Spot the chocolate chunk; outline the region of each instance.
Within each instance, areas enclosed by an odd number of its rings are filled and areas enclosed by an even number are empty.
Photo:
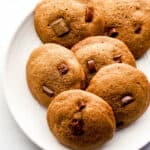
[[[94,11],[93,7],[87,7],[86,9],[85,18],[85,22],[92,22],[94,15]]]
[[[142,28],[141,25],[142,24],[136,24],[134,32],[137,34],[141,33]]]
[[[87,68],[88,66],[89,73],[95,73],[96,72],[95,61],[93,60],[89,60],[87,63]]]
[[[81,101],[78,103],[79,108],[79,112],[80,111],[86,107],[86,106],[85,102]]]
[[[122,63],[121,57],[123,56],[120,54],[115,56],[114,55],[113,60],[117,63]]]
[[[62,18],[59,19],[55,21],[51,24],[52,29],[53,29],[57,36],[62,36],[70,31],[70,30],[67,25],[64,19]]]
[[[53,97],[54,96],[54,92],[52,90],[45,86],[43,86],[43,90],[48,96]]]
[[[114,38],[118,36],[118,32],[117,32],[116,28],[109,28],[107,32],[107,35]]]
[[[122,105],[123,107],[133,102],[134,100],[135,99],[131,96],[125,96],[121,99]]]
[[[81,120],[73,119],[70,126],[72,133],[74,136],[80,136],[84,134],[83,126],[84,124],[83,120]]]
[[[59,72],[63,75],[65,75],[69,70],[67,65],[63,63],[61,64],[57,67],[57,68]]]

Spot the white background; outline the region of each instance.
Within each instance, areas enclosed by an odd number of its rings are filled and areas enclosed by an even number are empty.
[[[6,51],[10,40],[14,32],[20,23],[30,10],[32,10],[38,1],[39,0],[0,0],[0,150],[39,150],[39,148],[32,143],[24,134],[20,129],[12,117],[7,106],[3,93],[2,87],[2,83],[3,65]]]

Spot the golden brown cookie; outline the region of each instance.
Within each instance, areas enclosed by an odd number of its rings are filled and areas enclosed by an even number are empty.
[[[125,42],[135,57],[136,58],[138,58],[142,56],[150,47],[150,0],[105,0],[104,3],[104,14],[106,23],[105,28],[105,34],[112,37],[117,38]]]
[[[134,66],[136,66],[135,60],[132,54],[124,43],[117,39],[112,38],[103,36],[94,37],[90,37],[85,39],[74,46],[73,49],[75,52],[75,54],[83,68],[87,78],[87,83],[89,83],[89,82],[99,69],[107,65],[115,63],[125,63]]]
[[[69,90],[71,91],[66,91],[58,95],[52,102],[49,106],[47,114],[47,119],[49,127],[60,143],[64,144],[72,149],[78,150],[82,149],[83,150],[93,150],[95,147],[100,146],[107,141],[112,138],[113,134],[115,130],[115,122],[114,115],[112,111],[112,108],[102,99],[95,95],[91,93],[79,90]]]
[[[74,55],[71,51],[59,45],[55,44],[45,44],[34,50],[31,55],[28,61],[27,66],[27,79],[29,87],[33,95],[37,100],[40,103],[45,106],[48,106],[55,96],[56,96],[61,92],[71,89],[78,89],[82,88],[83,85],[84,87],[84,80],[85,76],[83,70],[81,66]]]
[[[89,0],[87,3],[87,0],[46,0],[48,1],[43,1],[37,5],[36,10],[35,8],[34,18],[35,28],[40,38],[44,43],[49,42],[60,43],[58,44],[64,45],[64,46],[69,48],[79,41],[88,36],[97,35],[101,34],[104,30],[104,25],[103,12],[99,13],[100,9],[98,8],[103,6],[99,5],[96,5],[96,2],[94,3],[95,0]]]
[[[91,92],[101,97],[105,100],[112,106],[116,119],[117,124],[116,124],[118,128],[122,128],[125,127],[130,124],[137,119],[145,112],[149,105],[150,101],[150,88],[149,83],[146,77],[142,72],[135,68],[129,65],[125,64],[113,64],[102,68],[99,71],[91,81],[87,91]]]

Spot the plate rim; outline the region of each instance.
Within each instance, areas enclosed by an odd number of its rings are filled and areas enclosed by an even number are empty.
[[[31,11],[23,17],[16,27],[14,32],[12,34],[12,36],[11,36],[5,49],[6,50],[4,55],[4,59],[2,69],[3,70],[2,75],[2,91],[4,95],[4,98],[9,110],[10,114],[13,118],[15,122],[20,129],[21,131],[30,141],[31,142],[37,146],[41,149],[45,150],[45,148],[33,138],[30,136],[31,135],[26,132],[26,131],[19,122],[15,114],[12,109],[8,99],[9,99],[6,93],[7,87],[5,80],[7,71],[7,62],[9,53],[11,49],[11,46],[13,42],[15,37],[19,31],[19,29],[23,26],[27,19],[33,15],[34,15],[34,11],[33,10]]]

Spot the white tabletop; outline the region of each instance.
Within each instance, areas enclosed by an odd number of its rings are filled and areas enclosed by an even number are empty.
[[[9,111],[7,104],[6,104],[2,89],[2,80],[3,68],[4,58],[6,51],[7,47],[12,36],[17,27],[23,18],[27,15],[29,11],[33,9],[38,0],[0,0],[0,27],[0,121],[0,149],[3,150],[39,150],[39,148],[32,143],[24,134],[20,129],[12,117]]]

